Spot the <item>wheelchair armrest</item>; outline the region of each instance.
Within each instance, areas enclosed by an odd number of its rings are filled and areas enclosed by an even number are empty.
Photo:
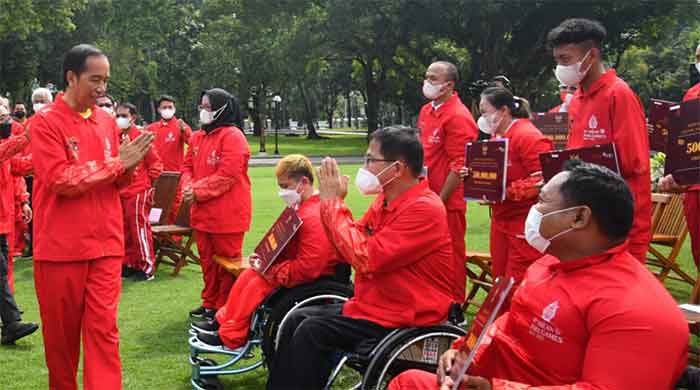
[[[457,303],[452,303],[448,310],[448,321],[454,325],[458,325],[464,322],[465,318],[462,309],[461,305]]]

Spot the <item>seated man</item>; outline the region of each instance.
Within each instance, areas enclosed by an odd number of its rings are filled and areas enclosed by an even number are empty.
[[[490,328],[486,340],[480,347],[463,383],[465,389],[565,389],[648,390],[671,389],[686,366],[688,342],[688,327],[673,298],[645,267],[626,250],[626,239],[632,225],[634,208],[631,192],[623,179],[608,169],[589,164],[579,163],[556,175],[542,188],[538,203],[532,207],[525,227],[528,242],[547,254],[529,267],[524,280],[515,293],[509,312],[501,316]],[[437,375],[420,371],[406,371],[393,380],[388,389],[438,389],[451,389],[453,383],[448,374],[453,366],[456,350],[465,340],[461,338],[441,357]]]
[[[301,155],[288,155],[278,162],[276,169],[277,182],[280,188],[279,195],[288,207],[294,207],[303,223],[299,230],[267,272],[262,274],[251,268],[244,271],[236,280],[229,294],[225,306],[218,310],[214,321],[201,321],[193,324],[196,329],[207,331],[218,331],[218,336],[202,333],[198,335],[199,340],[211,345],[224,345],[232,350],[245,345],[252,316],[256,309],[273,290],[280,287],[292,287],[315,280],[324,275],[331,275],[335,273],[335,266],[339,263],[336,254],[323,229],[320,217],[320,196],[314,189],[313,167],[309,159]]]
[[[333,355],[339,351],[354,351],[362,341],[381,339],[394,328],[435,325],[446,321],[450,304],[455,301],[454,275],[458,266],[452,254],[445,207],[437,194],[430,190],[427,181],[419,179],[423,165],[423,149],[415,129],[389,127],[372,132],[364,166],[358,172],[355,183],[364,195],[379,194],[360,221],[354,221],[351,212],[343,201],[347,192],[348,177],[341,177],[335,160],[326,157],[319,172],[321,203],[321,218],[327,235],[338,252],[355,269],[355,295],[347,303],[300,309],[290,316],[283,330],[267,384],[268,389],[321,389],[332,371]]]

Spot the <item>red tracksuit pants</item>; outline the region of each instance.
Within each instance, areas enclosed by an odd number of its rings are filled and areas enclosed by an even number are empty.
[[[15,229],[13,234],[14,238],[13,240],[14,244],[14,248],[13,250],[14,256],[21,256],[26,248],[26,235],[28,231],[28,224],[21,220],[15,222]]]
[[[54,390],[77,390],[76,376],[79,360],[82,335],[83,357],[83,386],[85,390],[117,390],[122,388],[117,321],[118,304],[121,288],[121,257],[107,257],[86,261],[64,262],[34,261],[34,277],[41,318],[46,362],[49,372],[49,389]]]
[[[700,189],[688,191],[685,195],[684,204],[684,211],[687,222],[688,229],[691,241],[691,246],[693,258],[697,268],[700,267]]]
[[[229,257],[240,257],[242,254],[242,249],[244,233],[212,233],[200,231],[196,231],[195,235],[201,263],[204,285],[201,295],[202,301],[202,306],[208,309],[219,309],[225,305],[230,291],[235,279],[233,275],[213,260],[214,255]]]
[[[466,280],[466,230],[466,218],[464,210],[447,210],[448,226],[452,242],[453,255],[456,263],[454,279],[455,287],[454,298],[456,302],[463,302],[465,298]]]
[[[227,347],[231,349],[235,349],[244,345],[248,337],[250,322],[255,311],[265,299],[276,287],[270,283],[257,272],[251,269],[247,269],[239,275],[232,287],[225,305],[218,310],[216,314],[216,319],[220,326],[218,333],[220,338]]]
[[[497,221],[492,221],[490,233],[490,251],[492,259],[492,271],[494,276],[499,276],[514,277],[517,286],[522,280],[528,267],[543,255],[526,242],[524,238],[505,232],[501,229],[499,229]]]
[[[125,198],[121,198],[124,220],[125,254],[123,264],[133,269],[142,271],[148,275],[152,275],[154,271],[154,253],[151,226],[148,219],[151,210],[152,202],[152,189],[148,189],[139,193],[132,197]]]
[[[437,390],[439,387],[437,383],[437,378],[436,374],[420,370],[416,370],[412,369],[404,372],[399,375],[391,381],[388,387],[388,390],[426,390],[433,389]]]

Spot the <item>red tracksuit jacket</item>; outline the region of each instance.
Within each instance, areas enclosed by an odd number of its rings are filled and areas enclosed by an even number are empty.
[[[197,230],[212,233],[240,233],[248,231],[251,221],[252,206],[250,181],[248,175],[248,161],[250,157],[250,150],[246,139],[242,131],[234,126],[217,128],[209,134],[199,130],[193,134],[183,168],[183,183],[191,185],[194,192],[196,200],[191,209],[191,226]]]
[[[34,234],[36,238],[33,257],[38,261],[72,261],[124,255],[123,217],[119,195],[119,186],[128,181],[123,164],[118,157],[119,131],[113,118],[93,105],[89,118],[85,119],[65,103],[60,93],[55,102],[35,115],[31,125],[32,147],[35,169],[35,180],[33,197],[34,215]]]
[[[571,123],[567,148],[576,148],[613,142],[616,146],[622,177],[626,180],[635,199],[635,215],[632,229],[629,235],[630,252],[641,261],[645,261],[647,249],[651,238],[651,201],[650,152],[644,111],[639,99],[623,80],[617,77],[615,70],[610,69],[585,92],[582,86],[576,92],[570,106],[569,118]]]
[[[424,105],[419,114],[417,125],[421,132],[420,136],[424,151],[424,160],[428,170],[429,187],[439,195],[450,171],[457,174],[464,165],[466,143],[478,139],[478,128],[470,112],[464,105],[456,92],[437,109],[433,108],[432,102]],[[460,183],[452,194],[446,206],[448,210],[466,210],[466,204],[464,197],[463,183]]]
[[[183,161],[185,152],[184,149],[184,144],[189,142],[192,132],[191,128],[186,124],[184,134],[180,130],[178,122],[178,118],[174,117],[167,121],[162,119],[147,126],[146,131],[155,133],[154,146],[156,151],[160,157],[165,171],[182,171]]]
[[[531,206],[535,204],[539,191],[535,184],[542,178],[530,176],[534,173],[541,172],[541,166],[538,154],[552,150],[552,143],[527,119],[516,119],[502,137],[509,139],[506,185],[508,190],[506,200],[492,205],[492,222],[497,229],[513,236],[517,235],[522,236],[524,231],[524,223]]]
[[[477,352],[470,374],[492,379],[493,390],[631,390],[651,390],[672,389],[687,363],[688,337],[687,324],[675,301],[649,271],[627,252],[624,244],[599,255],[563,263],[551,256],[544,256],[529,268],[524,280],[515,293],[509,312],[501,316],[489,330],[487,339]],[[458,347],[465,339],[460,337],[453,347]]]
[[[435,325],[446,320],[449,306],[453,301],[455,263],[452,255],[445,208],[440,199],[428,186],[427,181],[422,181],[386,205],[383,193],[378,196],[360,221],[355,222],[350,211],[341,199],[325,200],[321,202],[321,216],[327,236],[342,258],[351,264],[355,270],[355,295],[344,305],[343,314],[353,318],[368,320],[388,328]]]
[[[132,174],[131,183],[120,191],[121,197],[126,198],[133,197],[146,190],[152,188],[154,182],[160,175],[163,170],[163,165],[155,148],[151,148],[142,162],[137,165]],[[139,136],[142,132],[137,128],[133,126],[125,133],[120,131],[120,137],[122,142],[128,142],[133,140]]]

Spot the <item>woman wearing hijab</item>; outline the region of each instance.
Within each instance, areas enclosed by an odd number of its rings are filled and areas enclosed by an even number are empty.
[[[241,257],[244,233],[249,230],[251,219],[251,188],[248,173],[249,147],[241,128],[243,123],[239,105],[235,97],[225,90],[216,88],[203,92],[200,101],[200,121],[202,131],[193,132],[183,169],[183,178],[185,185],[183,200],[192,204],[191,213],[191,225],[194,230],[200,257],[204,283],[201,306],[189,314],[213,319],[216,310],[224,306],[235,277],[213,260],[214,255],[229,257]]]

